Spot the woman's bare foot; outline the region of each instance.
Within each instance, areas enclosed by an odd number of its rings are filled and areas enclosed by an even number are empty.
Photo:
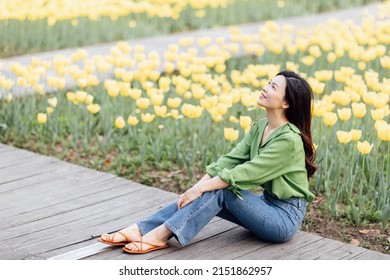
[[[135,224],[131,226],[130,226],[115,233],[111,234],[102,234],[100,240],[98,240],[104,243],[108,243],[114,245],[124,245],[133,241],[138,240],[142,237],[142,235],[137,225]]]
[[[143,253],[167,247],[169,237],[172,233],[166,226],[162,225],[144,235],[141,240],[138,240],[128,244],[124,248],[126,252],[133,253]]]

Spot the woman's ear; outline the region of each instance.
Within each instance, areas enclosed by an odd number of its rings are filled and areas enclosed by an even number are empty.
[[[283,109],[285,109],[289,108],[289,104],[286,102],[284,102],[282,106]]]

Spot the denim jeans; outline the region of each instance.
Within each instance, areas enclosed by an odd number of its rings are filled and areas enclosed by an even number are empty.
[[[235,194],[226,189],[204,192],[203,195],[181,209],[178,208],[175,202],[161,209],[149,217],[138,222],[137,224],[142,235],[163,224],[169,228],[182,246],[188,245],[191,241],[210,220],[216,216],[220,217],[244,227],[250,231],[260,239],[270,242],[285,242],[293,237],[300,227],[306,210],[306,200],[303,198],[291,198],[287,200],[281,200],[274,198],[265,192],[259,196],[249,191],[241,191],[243,199],[238,198]]]

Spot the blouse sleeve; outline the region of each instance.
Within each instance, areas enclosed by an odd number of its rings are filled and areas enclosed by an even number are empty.
[[[243,189],[247,189],[262,185],[262,184],[282,175],[292,171],[294,169],[294,165],[292,161],[292,153],[294,153],[294,142],[287,133],[286,135],[281,135],[273,141],[269,143],[269,146],[251,160],[238,165],[231,169],[227,168],[222,169],[218,174],[221,179],[230,184],[229,189],[240,196],[239,191]]]
[[[215,177],[218,173],[224,169],[231,169],[240,164],[241,164],[250,159],[250,150],[254,132],[256,123],[251,127],[249,132],[245,134],[244,138],[238,143],[236,147],[227,154],[220,157],[217,161],[212,163],[206,167],[206,171],[211,177]]]

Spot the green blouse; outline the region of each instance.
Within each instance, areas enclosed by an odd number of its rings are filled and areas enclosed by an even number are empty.
[[[260,142],[265,128],[267,124],[267,119],[261,119],[253,124],[250,130],[239,144],[229,153],[220,157],[217,161],[207,166],[206,171],[211,177],[219,176],[224,181],[230,184],[228,189],[235,193],[241,198],[240,190],[247,190],[254,189],[261,186],[270,194],[280,199],[284,200],[293,197],[303,197],[308,201],[312,201],[315,196],[310,192],[305,164],[305,156],[303,144],[299,129],[294,125],[289,123],[279,128],[272,133],[264,144],[260,146]]]

